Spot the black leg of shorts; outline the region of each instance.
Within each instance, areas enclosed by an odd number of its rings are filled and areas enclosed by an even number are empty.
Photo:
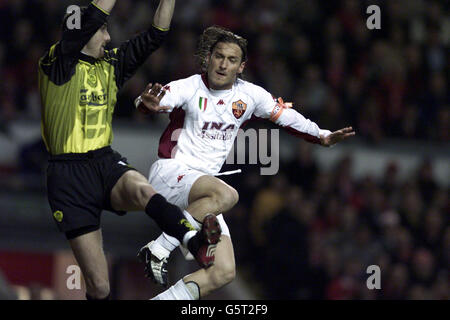
[[[65,233],[67,240],[71,240],[82,235],[92,232],[96,231],[101,227],[98,225],[93,225],[91,226],[87,226],[79,228],[74,230],[68,231]]]

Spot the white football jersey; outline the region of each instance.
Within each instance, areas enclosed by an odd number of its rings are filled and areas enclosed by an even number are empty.
[[[313,122],[305,118],[296,111],[287,107],[283,102],[276,99],[268,92],[261,87],[238,78],[230,90],[213,90],[208,87],[206,75],[197,74],[190,77],[170,82],[163,88],[166,92],[160,103],[161,106],[170,106],[170,122],[160,138],[158,154],[159,158],[176,158],[192,168],[213,175],[218,173],[231,150],[239,129],[246,121],[257,118],[268,119],[286,129],[291,133],[314,143],[320,143],[319,134],[328,135],[330,131],[321,129]],[[139,96],[135,101],[136,107],[142,102]]]

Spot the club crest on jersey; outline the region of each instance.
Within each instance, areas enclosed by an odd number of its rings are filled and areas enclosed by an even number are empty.
[[[239,101],[233,102],[232,106],[232,110],[233,114],[237,119],[241,118],[244,113],[245,113],[247,106],[248,105],[241,100],[237,100]]]
[[[201,111],[205,111],[207,107],[207,103],[208,99],[203,97],[200,97],[199,100],[199,108]]]
[[[92,87],[94,88],[97,87],[97,77],[95,72],[95,68],[90,68],[88,71],[87,84]]]

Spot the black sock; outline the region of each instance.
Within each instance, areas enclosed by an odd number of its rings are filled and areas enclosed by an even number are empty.
[[[91,296],[87,293],[86,294],[86,299],[89,300],[110,300],[110,292],[106,297],[99,299],[95,298]]]
[[[189,252],[195,256],[196,256],[200,248],[203,244],[202,237],[200,232],[199,232],[195,235],[188,241],[187,245]]]
[[[149,217],[151,217],[165,233],[178,239],[182,244],[184,235],[191,230],[195,231],[194,227],[192,226],[184,216],[182,212],[178,207],[167,202],[163,196],[159,194],[155,194],[149,201],[145,209],[145,211]]]

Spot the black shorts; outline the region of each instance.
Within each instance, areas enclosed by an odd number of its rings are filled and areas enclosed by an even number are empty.
[[[48,198],[54,219],[60,231],[65,233],[68,239],[99,229],[102,210],[107,210],[123,216],[125,211],[117,211],[112,208],[110,196],[112,189],[122,175],[127,171],[135,169],[128,165],[127,160],[109,146],[100,149],[80,154],[66,154],[50,156],[47,171],[47,184]]]

